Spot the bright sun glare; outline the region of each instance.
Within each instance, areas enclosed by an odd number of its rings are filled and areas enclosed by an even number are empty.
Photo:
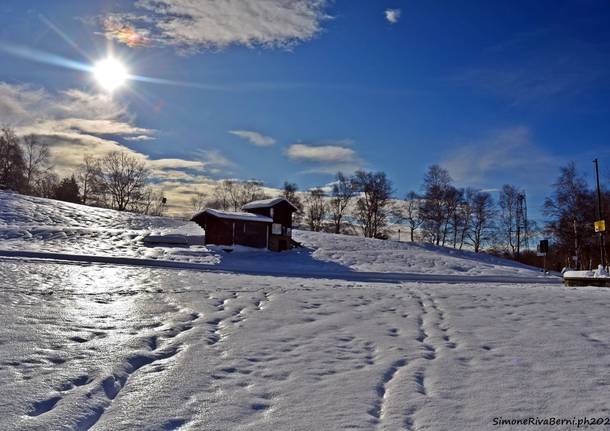
[[[123,85],[124,85],[128,78],[128,72],[124,65],[117,60],[111,57],[110,57],[95,63],[93,70],[93,74],[98,84],[108,92],[112,92]]]

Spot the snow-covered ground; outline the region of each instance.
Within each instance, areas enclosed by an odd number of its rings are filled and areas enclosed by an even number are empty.
[[[286,253],[275,253],[241,248],[229,253],[220,247],[208,247],[201,245],[204,231],[193,222],[168,218],[150,217],[19,195],[0,192],[0,250],[25,250],[39,252],[135,258],[210,265],[216,269],[255,273],[283,273],[313,275],[341,274],[355,276],[354,272],[369,278],[379,274],[394,274],[399,279],[420,279],[433,276],[442,280],[478,278],[484,280],[490,278],[512,280],[520,276],[525,280],[536,278],[547,278],[537,269],[499,258],[425,244],[416,244],[301,231],[295,231],[294,235],[305,247]],[[184,235],[191,244],[189,248],[174,244],[149,244],[144,239],[149,235],[165,235],[173,240],[176,234]]]
[[[223,268],[233,264],[233,271],[225,273],[185,269],[0,257],[0,384],[4,391],[0,407],[0,430],[332,430],[337,429],[406,430],[573,429],[577,426],[495,426],[494,418],[608,418],[610,350],[610,290],[603,288],[566,288],[558,283],[524,283],[537,277],[535,270],[498,260],[422,246],[307,233],[298,234],[308,249],[287,253],[240,251],[229,253],[200,246],[170,248],[180,252],[160,254],[140,241],[146,233],[198,233],[180,221],[142,217],[0,193],[1,249],[55,252],[146,258],[145,249],[155,251],[152,256],[179,261],[192,252],[191,263]],[[384,282],[372,282],[372,274],[403,274],[430,276],[426,283],[389,278]],[[255,264],[268,265],[259,275],[247,274]],[[492,274],[506,282],[482,282]],[[216,257],[217,261],[198,259],[198,253]],[[280,265],[298,267],[293,271],[279,271]],[[124,229],[132,230],[135,237],[121,236]],[[435,282],[434,275],[447,277],[447,282]],[[56,230],[57,236],[33,235]],[[369,275],[350,279],[344,274]]]

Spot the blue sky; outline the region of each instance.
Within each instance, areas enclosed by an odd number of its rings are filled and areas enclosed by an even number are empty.
[[[3,1],[0,8],[0,120],[25,133],[37,133],[50,140],[59,166],[69,171],[85,151],[93,154],[124,147],[150,161],[162,186],[176,201],[219,178],[258,178],[273,188],[292,180],[303,189],[328,183],[336,170],[370,169],[386,171],[400,196],[420,186],[425,167],[436,162],[448,168],[458,185],[497,190],[505,181],[526,188],[535,214],[562,164],[574,159],[583,171],[591,172],[591,160],[598,156],[606,172],[610,164],[610,25],[610,3],[603,1],[418,2],[403,0],[333,0],[205,2],[190,8],[185,0],[141,1]],[[177,85],[132,81],[111,95],[104,94],[88,72],[46,63],[42,52],[88,65],[108,55],[109,49],[133,74],[181,83]],[[129,35],[133,46],[123,44]]]

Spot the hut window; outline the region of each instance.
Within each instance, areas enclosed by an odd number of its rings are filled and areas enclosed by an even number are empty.
[[[278,223],[273,223],[272,226],[272,234],[277,235],[281,235],[282,233],[282,225]]]
[[[246,224],[244,224],[243,227],[243,232],[246,233]]]

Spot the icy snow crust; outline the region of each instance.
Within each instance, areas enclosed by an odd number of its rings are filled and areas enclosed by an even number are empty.
[[[45,431],[66,430],[122,431],[127,430],[484,430],[495,429],[493,418],[607,416],[610,355],[610,292],[604,288],[566,288],[558,284],[525,284],[532,270],[497,260],[428,247],[301,232],[298,238],[310,248],[282,254],[241,249],[228,254],[216,247],[147,247],[141,240],[146,234],[200,236],[197,225],[170,219],[150,218],[2,193],[0,197],[1,249],[45,251],[51,257],[56,251],[144,259],[146,250],[178,263],[215,267],[233,264],[233,273],[123,265],[0,257],[0,384],[3,390],[0,411],[0,429]],[[371,282],[337,275],[402,270],[427,276],[438,269],[448,282]],[[268,275],[249,275],[238,271],[266,262]],[[480,282],[496,271],[509,283]],[[281,267],[298,268],[279,276]],[[458,278],[466,271],[474,282]],[[572,426],[557,426],[552,429],[571,430]]]
[[[610,361],[610,297],[604,288],[564,288],[560,286],[495,284],[386,284],[221,274],[108,265],[31,263],[7,260],[0,262],[0,319],[0,381],[4,396],[0,408],[0,429],[15,430],[276,430],[377,429],[490,430],[494,417],[558,416],[605,416],[608,403],[607,372]]]

